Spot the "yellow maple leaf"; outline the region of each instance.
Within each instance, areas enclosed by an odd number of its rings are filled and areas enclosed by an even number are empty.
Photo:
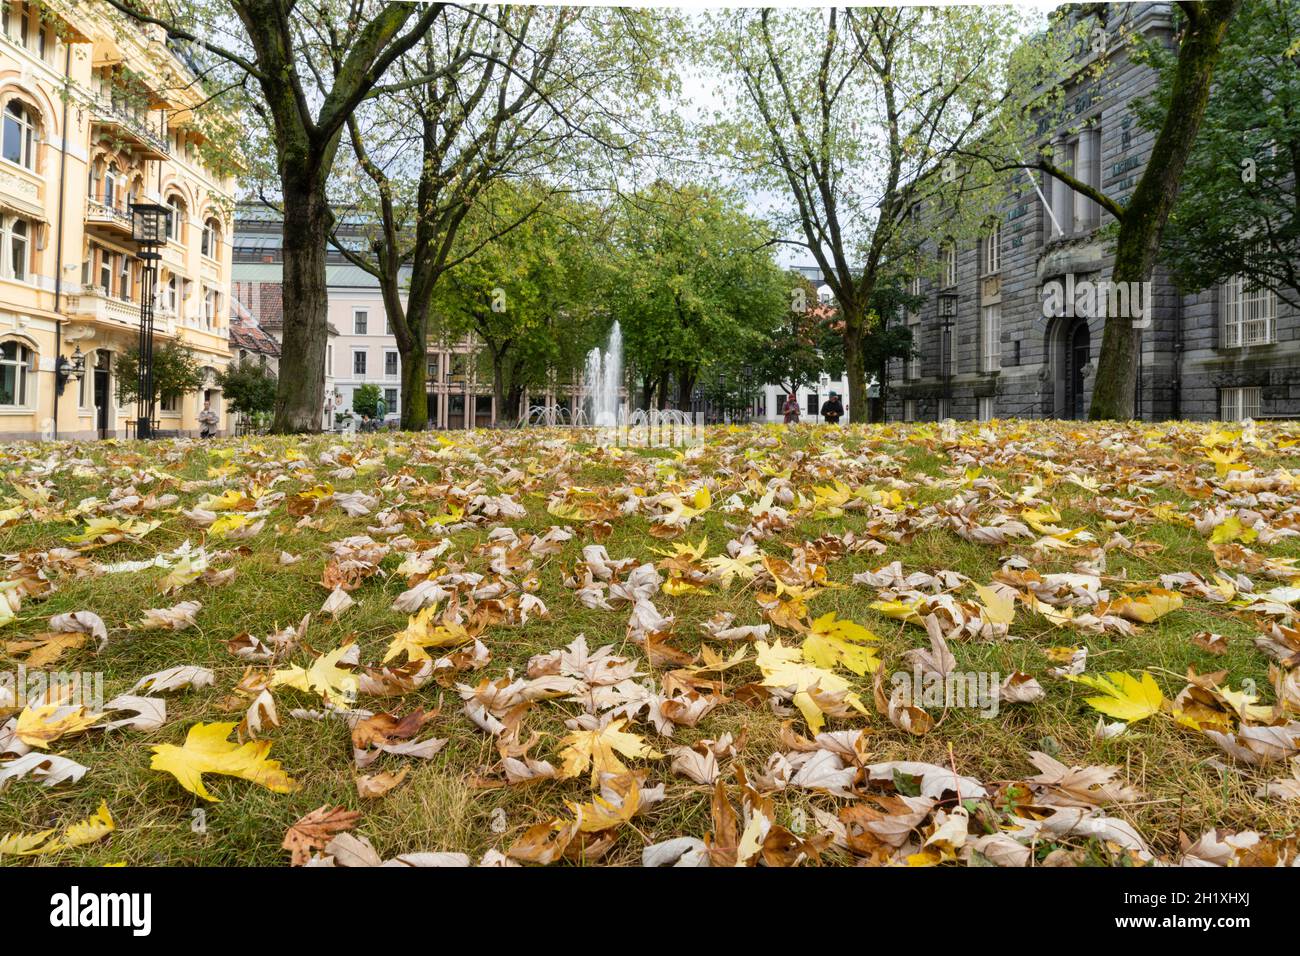
[[[1164,588],[1154,588],[1138,596],[1121,596],[1110,604],[1110,612],[1134,621],[1149,624],[1169,613],[1182,607],[1184,602],[1181,594]]]
[[[988,623],[1009,625],[1014,621],[1015,611],[1015,593],[1008,591],[1001,591],[989,586],[976,585],[975,589],[982,606],[982,615]]]
[[[10,855],[21,856],[33,856],[52,852],[60,848],[58,840],[48,840],[56,831],[51,828],[31,834],[7,834],[0,837],[0,856]]]
[[[812,622],[811,630],[801,646],[804,659],[820,667],[830,669],[839,664],[856,674],[863,675],[869,671],[874,672],[880,663],[876,648],[867,646],[865,642],[876,642],[879,638],[866,628],[848,619],[837,620],[834,612],[828,612]]]
[[[351,704],[355,701],[357,681],[353,671],[338,666],[341,659],[349,650],[351,645],[346,644],[316,658],[307,669],[295,664],[272,675],[270,687],[286,686],[307,692],[319,693],[325,702],[338,701]]]
[[[1238,540],[1244,543],[1252,543],[1258,536],[1258,532],[1253,528],[1245,526],[1236,515],[1229,517],[1214,528],[1210,538],[1210,544],[1223,544]]]
[[[592,833],[614,828],[629,822],[641,807],[639,784],[636,773],[629,773],[606,779],[604,786],[617,798],[612,801],[599,794],[595,795],[591,803],[580,805],[566,801],[568,807],[580,821],[579,830],[585,833]]]
[[[239,777],[278,793],[290,793],[297,789],[297,783],[283,771],[279,762],[267,758],[272,743],[267,740],[249,741],[241,745],[226,739],[237,726],[233,721],[207,724],[197,723],[189,729],[184,746],[179,747],[169,744],[154,746],[150,769],[171,774],[188,791],[208,801],[219,802],[204,786],[203,774],[208,773]]]
[[[814,732],[819,732],[825,723],[824,713],[820,703],[821,695],[843,694],[844,703],[864,714],[868,713],[858,695],[852,692],[848,681],[832,671],[810,664],[803,660],[801,648],[785,647],[778,638],[771,646],[763,641],[756,641],[757,656],[756,662],[764,677],[763,686],[792,690],[794,694],[793,700]]]
[[[618,754],[631,758],[661,758],[663,754],[651,749],[640,735],[622,732],[628,719],[620,718],[597,730],[579,730],[569,734],[561,740],[564,746],[560,753],[563,763],[560,772],[560,778],[571,778],[581,775],[590,765],[592,784],[597,782],[601,773],[625,774],[629,769],[618,759]]]
[[[439,622],[436,618],[438,611],[436,605],[432,605],[409,617],[407,628],[395,635],[383,659],[386,663],[404,652],[410,661],[430,659],[424,648],[432,647],[454,647],[468,642],[472,637],[463,626],[453,621]]]
[[[47,750],[49,745],[58,739],[82,733],[100,719],[102,715],[91,713],[84,705],[75,707],[57,704],[48,704],[35,707],[29,705],[18,715],[15,733],[18,739],[29,746]]]
[[[117,828],[110,812],[106,801],[102,801],[97,812],[83,820],[72,824],[65,830],[60,842],[66,846],[80,846],[98,841]]]
[[[923,620],[918,611],[920,603],[910,603],[898,600],[882,600],[873,602],[869,605],[870,609],[874,610],[888,617],[923,627]]]
[[[1164,701],[1163,695],[1150,674],[1144,672],[1140,680],[1128,673],[1116,671],[1102,676],[1083,675],[1073,676],[1066,675],[1067,679],[1100,691],[1104,695],[1086,698],[1086,702],[1101,713],[1129,723],[1139,721],[1159,712]]]

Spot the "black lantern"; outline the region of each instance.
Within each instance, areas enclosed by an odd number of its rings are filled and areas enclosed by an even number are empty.
[[[167,242],[171,211],[165,206],[155,203],[131,203],[129,209],[132,226],[132,238],[140,246],[139,257],[142,261],[141,315],[138,365],[137,438],[151,438],[154,409],[153,344],[153,320],[154,290],[156,279],[156,263],[161,255],[155,250]]]
[[[154,203],[132,203],[129,208],[132,227],[132,239],[139,244],[150,247],[163,245],[167,240],[170,211],[166,206]]]
[[[79,381],[83,378],[86,370],[85,358],[78,345],[71,357],[60,356],[56,364],[56,377],[58,394],[62,394],[68,381],[74,377]]]

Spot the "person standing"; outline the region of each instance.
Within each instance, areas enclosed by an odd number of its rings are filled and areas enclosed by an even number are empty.
[[[800,417],[800,408],[794,393],[788,393],[782,407],[782,412],[785,424],[798,424]]]
[[[820,412],[825,422],[829,424],[838,424],[844,412],[843,404],[837,392],[832,391],[826,401],[821,407]]]
[[[198,416],[198,420],[200,427],[200,438],[209,438],[215,436],[219,419],[218,414],[212,409],[210,400],[205,400],[203,409]]]

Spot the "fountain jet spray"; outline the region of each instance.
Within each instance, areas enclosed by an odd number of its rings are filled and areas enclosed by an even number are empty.
[[[585,400],[588,410],[588,421],[599,427],[612,427],[620,424],[620,394],[623,366],[623,349],[620,325],[616,320],[611,330],[606,350],[602,353],[599,347],[592,348],[586,358],[583,381]]]

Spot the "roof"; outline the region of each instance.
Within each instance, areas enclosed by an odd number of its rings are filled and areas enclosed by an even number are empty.
[[[326,266],[327,287],[345,289],[379,289],[379,283],[375,276],[360,267],[349,264],[339,264],[331,263]],[[233,281],[282,282],[282,264],[278,262],[237,262],[232,263],[231,274]],[[408,266],[402,270],[401,278],[404,288],[410,277],[410,270]]]
[[[279,343],[260,327],[257,322],[244,306],[237,300],[232,298],[229,336],[232,347],[256,354],[278,357],[280,353]]]

